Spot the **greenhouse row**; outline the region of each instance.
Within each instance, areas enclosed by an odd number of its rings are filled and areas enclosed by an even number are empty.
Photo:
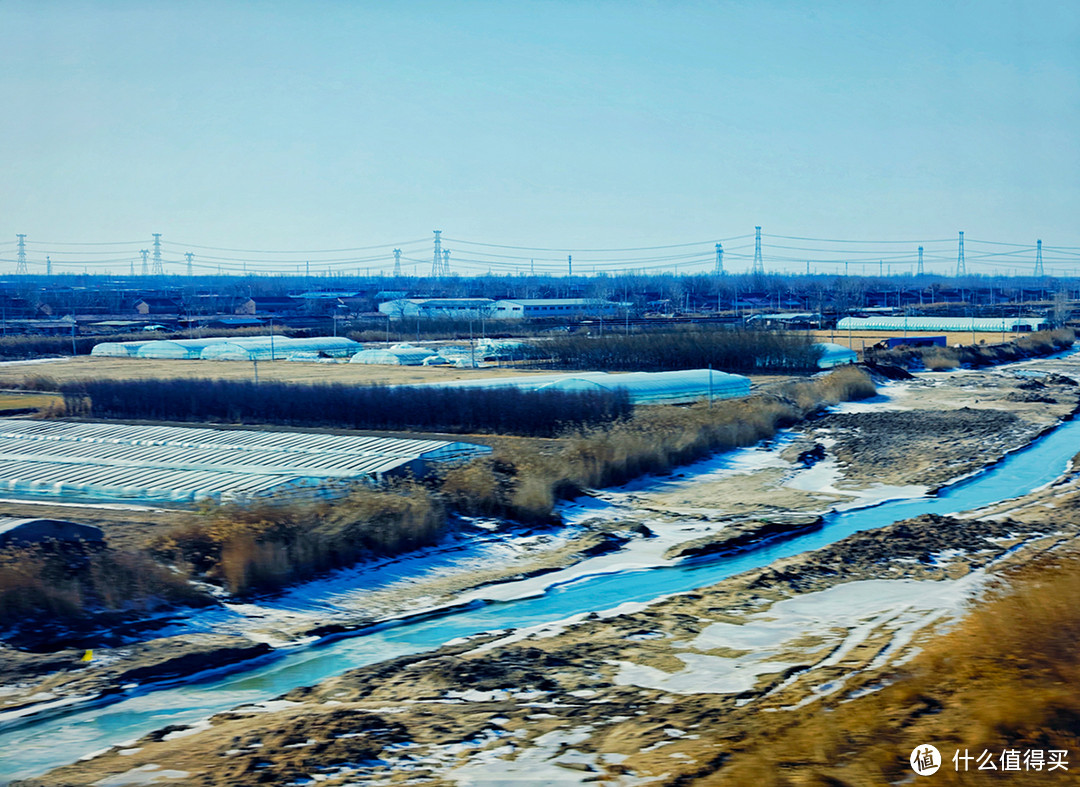
[[[1029,332],[1047,329],[1049,325],[1044,318],[976,318],[968,317],[877,316],[866,318],[846,317],[838,320],[837,330],[880,331],[958,332],[989,332],[1006,333]]]
[[[306,488],[332,493],[358,481],[372,482],[403,475],[425,476],[437,464],[490,453],[490,447],[459,442],[262,431],[11,420],[0,420],[0,489],[10,493],[43,496],[65,495],[91,499],[135,499],[151,502],[191,502],[203,499],[232,499]]]
[[[634,404],[657,404],[684,403],[706,398],[721,399],[745,396],[750,393],[751,382],[747,377],[706,369],[663,372],[636,372],[621,374],[601,372],[581,372],[557,374],[533,374],[522,376],[450,381],[424,384],[434,386],[491,388],[514,387],[524,390],[600,391],[622,389],[627,391]]]
[[[361,344],[344,337],[291,338],[283,336],[254,336],[250,337],[210,337],[206,338],[123,342],[103,342],[94,346],[90,355],[112,357],[134,357],[148,359],[242,360],[247,361],[289,359],[295,355],[303,355],[309,358],[340,358],[353,355],[362,349]]]

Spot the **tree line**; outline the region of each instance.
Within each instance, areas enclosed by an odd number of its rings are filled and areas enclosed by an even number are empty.
[[[719,370],[748,372],[816,370],[821,352],[805,334],[793,332],[785,333],[737,329],[723,330],[690,329],[659,333],[611,334],[602,336],[568,335],[552,339],[536,346],[537,353],[549,357],[554,367],[566,369],[596,369],[618,371],[660,371],[712,367]]]
[[[634,411],[626,391],[527,391],[514,388],[481,388],[360,386],[337,383],[317,384],[196,379],[161,379],[133,380],[92,379],[61,384],[66,414],[100,418],[254,423],[370,429],[497,433],[547,437],[555,436],[568,430],[601,425],[628,417]]]

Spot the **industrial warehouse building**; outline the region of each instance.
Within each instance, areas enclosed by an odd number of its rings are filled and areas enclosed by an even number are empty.
[[[495,319],[539,319],[555,317],[588,316],[614,316],[630,306],[603,300],[579,298],[567,299],[512,299],[495,301],[491,317]]]
[[[187,503],[208,499],[223,500],[248,498],[288,491],[332,495],[357,482],[371,483],[406,474],[422,477],[438,466],[492,452],[488,446],[459,442],[284,432],[0,419],[0,488],[4,493],[33,497],[59,497],[98,500],[132,500],[161,503]]]
[[[378,311],[389,318],[396,319],[410,318],[431,319],[458,319],[462,320],[488,318],[495,302],[487,298],[407,298],[388,301],[378,304]]]
[[[867,318],[847,317],[838,320],[837,330],[872,331],[957,332],[979,332],[1008,333],[1029,332],[1047,329],[1051,325],[1043,318],[990,318],[899,316],[876,316]]]
[[[538,390],[597,391],[622,389],[627,391],[633,404],[669,404],[690,402],[711,397],[715,399],[736,398],[750,394],[751,382],[747,377],[706,369],[661,372],[639,372],[620,374],[600,372],[524,375],[520,377],[507,377],[450,381],[424,384],[460,388],[466,387],[487,388],[515,387],[524,390]]]
[[[546,318],[615,315],[629,306],[600,299],[575,298],[527,299],[494,300],[485,298],[428,298],[424,299],[397,299],[381,303],[377,306],[380,312],[390,318],[455,319],[525,320]]]

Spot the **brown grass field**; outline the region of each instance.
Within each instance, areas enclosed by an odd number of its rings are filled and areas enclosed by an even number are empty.
[[[62,404],[62,397],[54,394],[31,392],[16,392],[0,391],[0,416],[10,413],[24,411],[30,409],[39,409]]]
[[[829,342],[845,346],[860,352],[866,348],[893,336],[904,336],[903,331],[854,331],[850,332],[835,330],[809,331],[815,341]],[[905,335],[912,337],[946,336],[947,345],[998,344],[1016,337],[1012,334],[992,332],[922,332],[910,331]]]

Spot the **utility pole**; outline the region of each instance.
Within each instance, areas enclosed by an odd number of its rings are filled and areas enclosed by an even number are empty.
[[[26,255],[25,242],[26,234],[17,234],[18,241],[16,275],[28,275],[28,270]]]
[[[1036,257],[1034,276],[1037,277],[1042,277],[1045,275],[1044,271],[1042,255],[1042,242],[1040,238],[1037,242]]]
[[[568,255],[568,277],[572,277],[572,255]]]
[[[442,230],[434,230],[434,248],[433,263],[431,273],[431,278],[438,278],[442,272],[441,231]]]
[[[141,275],[144,277],[149,276],[149,269],[148,262],[149,250],[143,249],[140,252],[142,259]]]
[[[46,260],[46,275],[51,277],[52,273],[52,268],[51,257],[47,255]]]
[[[964,232],[960,230],[959,235],[958,258],[956,272],[956,277],[961,277],[966,275],[966,268],[964,254]]]
[[[161,241],[160,243],[161,233],[153,233],[153,275],[158,276],[163,276],[164,272],[161,255]]]
[[[717,242],[715,245],[716,256],[715,275],[724,275],[723,260],[723,248],[721,243]]]
[[[924,251],[923,246],[918,246],[918,261],[916,275],[919,276],[923,276],[925,272],[924,269],[924,264],[923,257]]]
[[[401,257],[401,249],[394,249],[393,252],[395,262],[394,263],[393,273],[394,277],[398,277],[402,276],[400,259]]]
[[[193,256],[194,256],[192,252],[185,253],[186,263],[186,271],[189,278],[193,276]]]
[[[135,274],[134,261],[130,262],[129,276],[134,279]]]
[[[806,261],[806,274],[808,277],[811,273],[810,264],[810,260]]]
[[[755,226],[755,249],[753,265],[751,273],[756,276],[763,276],[764,272],[761,243],[761,226]]]

